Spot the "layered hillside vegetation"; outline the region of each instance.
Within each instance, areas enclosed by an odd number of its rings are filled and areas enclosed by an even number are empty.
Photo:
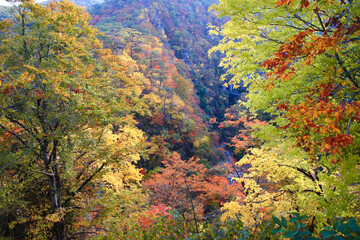
[[[223,70],[218,67],[219,59],[217,55],[208,56],[208,50],[219,42],[219,37],[215,36],[210,36],[208,27],[211,25],[220,26],[224,21],[217,18],[217,14],[208,11],[209,6],[216,2],[212,0],[194,1],[184,0],[163,1],[107,1],[103,4],[94,6],[89,9],[93,18],[92,23],[96,27],[112,36],[120,36],[127,33],[122,33],[122,29],[130,28],[139,31],[143,37],[150,36],[155,37],[164,45],[163,48],[174,51],[175,57],[181,62],[177,62],[175,67],[182,76],[193,83],[202,108],[206,114],[212,117],[223,118],[224,108],[228,107],[228,97],[226,91],[223,90],[221,84],[218,80]],[[121,43],[129,43],[129,38]],[[120,43],[117,40],[118,48]]]
[[[204,122],[208,122],[211,116],[221,118],[228,103],[227,93],[222,89],[221,84],[218,80],[221,73],[217,66],[219,59],[215,54],[209,58],[207,51],[218,42],[218,37],[209,36],[208,24],[212,22],[220,26],[215,14],[206,12],[212,2],[204,1],[159,1],[155,2],[143,1],[107,1],[103,4],[94,6],[89,9],[93,17],[91,24],[106,34],[101,38],[106,46],[119,54],[129,55],[137,64],[137,69],[148,79],[150,84],[143,97],[149,99],[150,112],[138,117],[141,127],[156,144],[150,161],[145,162],[143,166],[148,169],[158,166],[165,156],[173,151],[179,152],[184,159],[194,156],[199,157],[203,163],[210,165],[215,163],[222,158],[213,148],[217,141],[217,134],[210,134]]]
[[[4,6],[0,6],[0,19],[5,19],[10,17],[11,16],[9,12],[9,7]]]

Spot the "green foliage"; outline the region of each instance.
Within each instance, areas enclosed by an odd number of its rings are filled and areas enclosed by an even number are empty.
[[[242,227],[242,223],[239,221],[233,221],[227,222],[225,226],[219,222],[215,222],[211,223],[207,222],[200,222],[199,227],[200,231],[197,233],[195,228],[193,224],[183,219],[177,211],[172,211],[170,216],[159,216],[149,229],[148,228],[145,232],[141,227],[132,229],[126,236],[126,239],[139,239],[143,240],[147,239],[151,240],[160,239],[184,239],[188,240],[209,239],[219,239],[217,240],[226,239],[248,239],[253,235],[248,231]]]
[[[277,227],[273,229],[271,233],[274,234],[281,233],[283,238],[298,239],[314,239],[308,237],[311,236],[311,232],[306,229],[306,224],[302,222],[308,218],[307,216],[301,216],[297,213],[292,213],[293,217],[288,221],[282,215],[280,219],[276,217],[274,215],[272,219],[277,225]]]
[[[215,239],[219,240],[224,239],[237,239],[242,240],[249,239],[253,237],[254,237],[252,233],[248,229],[244,227],[242,222],[238,219],[234,219],[224,223],[216,222],[215,222],[211,224],[207,224],[203,235],[205,240],[206,239]]]
[[[166,216],[159,216],[156,221],[151,225],[150,229],[145,231],[141,231],[141,237],[140,239],[144,240],[148,239],[153,240],[161,238],[176,239],[193,239],[189,236],[194,235],[195,230],[194,225],[189,222],[185,222],[177,211],[172,211],[170,217]]]
[[[258,231],[254,232],[244,226],[240,219],[236,219],[225,222],[219,222],[215,220],[214,222],[205,222],[200,223],[200,232],[196,233],[194,226],[185,221],[180,216],[177,211],[171,211],[171,215],[164,216],[160,214],[154,223],[145,231],[141,226],[130,229],[125,239],[190,239],[194,240],[203,239],[208,239],[229,240],[233,239],[246,240],[255,239],[259,240],[272,239],[295,239],[293,240],[310,239],[359,239],[360,228],[353,217],[347,220],[343,219],[336,219],[332,225],[322,228],[319,234],[311,232],[308,224],[309,217],[305,215],[300,215],[297,213],[292,213],[289,220],[284,217],[278,218],[274,216],[272,219],[262,222],[259,227]]]
[[[297,1],[279,0],[270,1],[222,0],[210,7],[218,12],[220,17],[229,16],[230,20],[220,28],[213,27],[214,33],[224,36],[219,45],[211,50],[226,54],[219,65],[228,69],[223,78],[231,77],[231,83],[240,86],[244,83],[249,91],[245,105],[254,116],[260,112],[268,114],[271,118],[266,126],[255,128],[252,136],[257,140],[263,141],[262,152],[247,154],[239,162],[251,164],[251,168],[240,181],[244,182],[249,194],[243,199],[238,199],[237,208],[243,217],[249,216],[262,217],[264,208],[257,211],[240,211],[250,202],[269,207],[264,209],[278,216],[287,214],[295,210],[315,218],[317,235],[333,218],[359,219],[359,131],[360,102],[359,97],[359,56],[352,55],[359,50],[359,42],[353,40],[359,36],[360,29],[357,18],[359,5],[344,1]],[[278,201],[269,201],[270,195],[279,197]],[[251,217],[243,223],[249,223],[255,218]],[[258,191],[264,194],[251,194]],[[252,201],[254,196],[258,201]]]
[[[332,225],[323,227],[319,234],[315,234],[310,232],[305,220],[309,218],[308,216],[304,215],[300,215],[297,213],[291,213],[292,217],[288,221],[283,217],[280,219],[276,217],[273,217],[272,222],[276,223],[276,228],[273,229],[271,233],[276,234],[280,233],[283,238],[287,238],[296,240],[307,239],[359,239],[360,235],[360,228],[355,219],[353,218],[347,219],[336,219]]]

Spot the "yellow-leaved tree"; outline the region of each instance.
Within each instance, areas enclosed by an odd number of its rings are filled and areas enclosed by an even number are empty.
[[[145,139],[142,132],[137,129],[132,113],[141,109],[139,98],[142,92],[141,78],[132,78],[121,58],[112,54],[110,50],[104,49],[97,37],[98,31],[87,23],[90,17],[83,9],[67,1],[51,2],[43,6],[30,0],[14,7],[14,19],[0,21],[0,137],[2,143],[0,147],[0,180],[1,184],[0,205],[0,213],[5,236],[17,238],[46,239],[85,238],[89,234],[96,234],[98,226],[82,225],[82,221],[93,219],[94,211],[105,208],[94,209],[95,200],[100,199],[105,185],[109,182],[114,190],[125,187],[140,180],[140,176],[133,164],[138,160],[143,148]]]

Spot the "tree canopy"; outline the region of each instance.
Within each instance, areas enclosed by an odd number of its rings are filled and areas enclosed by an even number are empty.
[[[211,7],[222,16],[230,16],[231,20],[218,29],[214,28],[214,32],[223,36],[222,42],[211,51],[222,51],[226,55],[222,60],[221,65],[227,68],[227,74],[232,77],[231,82],[236,85],[246,84],[249,91],[245,105],[255,117],[264,112],[270,114],[271,120],[252,135],[263,140],[264,144],[261,149],[255,149],[238,164],[251,163],[250,174],[243,177],[255,180],[257,175],[267,177],[263,181],[248,183],[248,187],[255,193],[261,189],[269,192],[269,183],[274,184],[278,181],[282,181],[277,193],[290,193],[291,197],[286,201],[292,205],[288,211],[299,211],[315,217],[314,222],[323,224],[335,217],[359,217],[358,207],[359,203],[359,115],[360,115],[358,50],[359,46],[359,3],[352,1],[242,1],[231,1],[223,0],[218,4]],[[284,213],[284,210],[273,210],[278,201],[270,197],[265,201],[262,194],[258,195],[256,200],[251,193],[249,200],[258,202],[270,202],[273,213]],[[306,203],[306,207],[302,210],[300,205]],[[288,189],[289,180],[293,189]],[[301,178],[312,183],[305,183]],[[268,210],[267,204],[262,205]],[[240,214],[248,215],[239,210]],[[300,201],[294,199],[301,197]]]
[[[109,0],[89,8],[93,18],[84,9],[66,0],[39,4],[26,0],[12,7],[0,24],[0,238],[11,239],[327,239],[358,239],[360,235],[360,159],[359,120],[360,115],[359,82],[359,35],[360,29],[359,2],[351,0],[219,0],[159,0],[155,1]],[[223,73],[224,88],[217,78]]]
[[[131,114],[135,111],[137,99],[142,92],[140,83],[128,78],[118,58],[102,47],[102,43],[97,38],[97,30],[88,24],[90,16],[84,10],[67,1],[49,3],[44,7],[31,1],[27,1],[15,7],[16,15],[14,21],[4,19],[1,23],[0,68],[1,90],[0,110],[1,146],[1,176],[2,188],[1,206],[7,209],[0,214],[9,220],[11,228],[19,229],[24,228],[30,236],[38,238],[51,237],[61,239],[74,233],[66,226],[73,223],[76,210],[85,197],[92,194],[89,188],[101,175],[108,171],[110,166],[115,167],[130,161],[124,168],[129,168],[131,161],[136,162],[140,151],[139,144],[144,140],[141,131],[136,128]]]

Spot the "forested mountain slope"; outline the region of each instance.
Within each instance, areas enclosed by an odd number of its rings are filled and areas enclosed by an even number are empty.
[[[4,6],[0,6],[0,19],[7,18],[10,16],[9,11],[9,7]]]
[[[104,2],[103,0],[74,0],[70,1],[72,2],[79,6],[88,7],[92,5],[97,4]]]
[[[218,67],[219,57],[214,54],[208,58],[208,50],[213,46],[217,44],[220,39],[216,36],[210,36],[208,26],[213,25],[219,26],[225,20],[219,20],[214,12],[208,12],[209,6],[217,1],[211,0],[192,1],[188,0],[179,1],[175,0],[169,1],[107,1],[103,4],[94,6],[88,9],[93,17],[92,24],[109,35],[116,35],[121,34],[121,29],[128,28],[135,29],[145,35],[150,35],[158,38],[165,48],[173,49],[176,58],[182,62],[177,65],[178,69],[183,76],[190,79],[193,83],[200,101],[200,105],[210,117],[215,117],[222,118],[225,108],[228,107],[228,97],[226,92],[222,90],[221,83],[218,81],[222,70]]]
[[[221,119],[228,104],[228,95],[219,80],[222,71],[218,68],[219,57],[214,54],[209,58],[207,51],[219,41],[218,37],[210,36],[208,27],[210,24],[221,25],[215,13],[208,11],[208,7],[214,2],[210,1],[107,1],[103,3],[88,8],[93,19],[90,23],[106,34],[100,37],[107,47],[120,54],[127,54],[136,61],[139,70],[149,81],[150,85],[143,97],[157,101],[156,106],[152,106],[151,114],[146,116],[138,116],[140,127],[158,144],[165,140],[164,145],[150,158],[160,160],[159,155],[164,155],[163,151],[177,151],[184,157],[199,156],[203,162],[209,161],[215,164],[219,159],[219,155],[213,149],[217,142],[217,134],[208,132],[208,126],[203,123],[209,121],[210,117],[216,117]],[[158,164],[147,161],[145,165],[149,167]]]

